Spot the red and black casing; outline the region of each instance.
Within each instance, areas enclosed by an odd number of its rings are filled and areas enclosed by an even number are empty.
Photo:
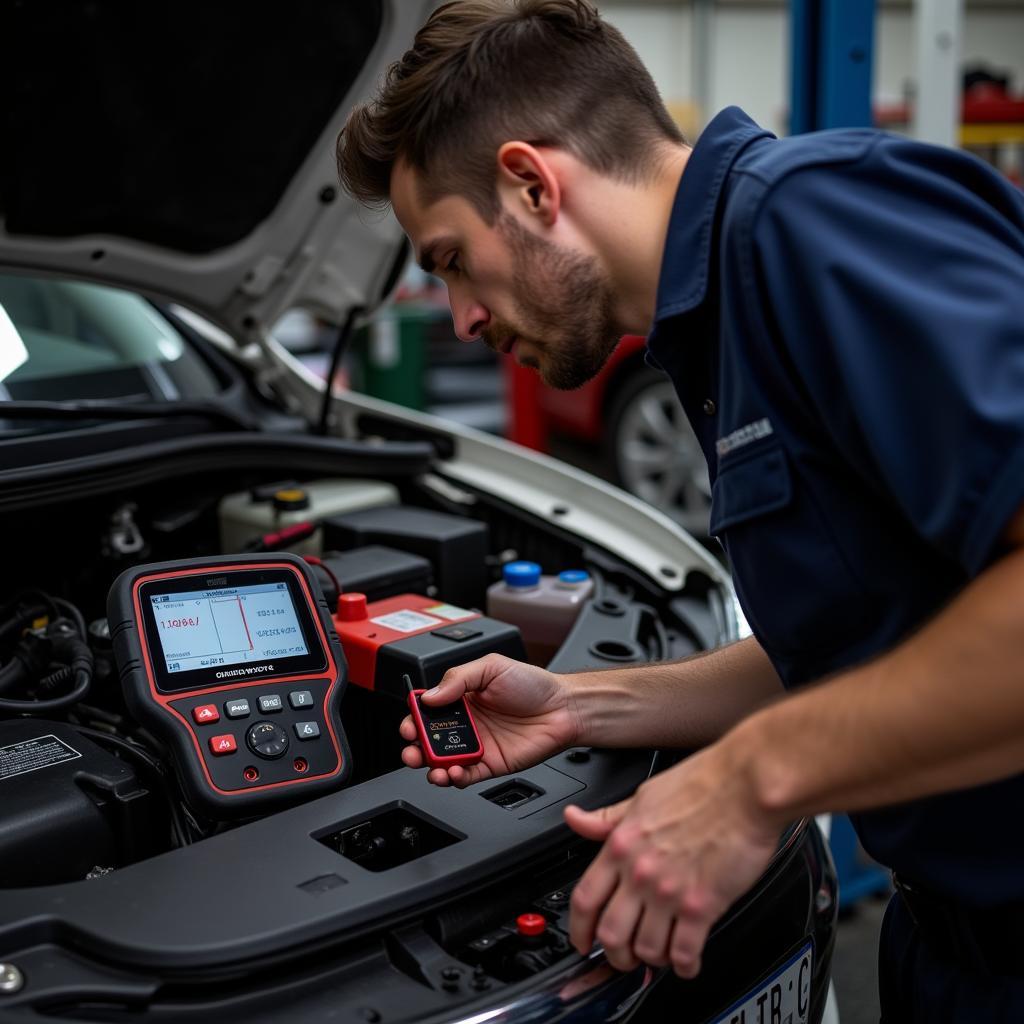
[[[331,616],[310,567],[300,558],[283,552],[259,555],[234,555],[143,565],[125,571],[115,580],[108,597],[108,622],[123,693],[132,716],[169,745],[178,778],[190,804],[216,818],[250,816],[283,803],[307,799],[344,786],[350,773],[350,753],[338,711],[347,680],[347,665]],[[169,691],[157,684],[164,676],[154,668],[156,655],[143,610],[142,594],[155,588],[210,589],[226,585],[244,585],[263,576],[287,581],[310,652],[297,672],[285,664],[247,679],[243,670],[223,681]],[[259,721],[270,721],[287,731],[290,743],[286,753],[272,760],[260,758],[246,745],[247,730]],[[210,737],[233,735],[238,749],[225,756],[215,756],[209,748]],[[243,719],[228,719],[224,704],[240,698],[248,701],[252,712]],[[191,710],[213,704],[220,716],[217,722],[196,724]],[[295,725],[315,721],[320,733],[314,740],[299,742]],[[259,696],[280,695],[282,708],[272,714],[259,711]],[[298,709],[290,706],[289,695],[295,691],[312,694],[312,703]]]
[[[350,593],[340,595],[334,622],[348,658],[350,682],[360,687],[405,700],[408,692],[403,676],[409,674],[414,688],[428,688],[438,683],[449,668],[472,661],[491,653],[499,653],[517,660],[525,660],[526,653],[518,627],[420,595],[406,594],[367,604],[364,594]]]
[[[426,764],[432,768],[447,768],[457,765],[468,766],[479,762],[485,752],[467,702],[464,697],[453,704],[437,706],[423,704],[419,699],[426,690],[414,689],[408,695],[409,710],[417,731],[420,747]]]

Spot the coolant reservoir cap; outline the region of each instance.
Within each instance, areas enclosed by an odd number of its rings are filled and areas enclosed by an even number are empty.
[[[273,506],[279,511],[297,511],[309,508],[309,498],[307,492],[299,487],[279,489],[273,495]]]
[[[540,565],[534,562],[526,561],[515,561],[504,564],[503,569],[503,576],[505,584],[511,587],[533,587],[538,585],[540,581],[541,571]]]
[[[356,621],[366,619],[368,615],[366,594],[352,592],[339,595],[337,602],[337,618],[342,621]]]
[[[589,573],[583,570],[564,570],[558,574],[558,579],[560,583],[570,585],[577,585],[585,582],[589,580]]]
[[[545,931],[547,927],[547,920],[543,915],[536,913],[525,913],[518,916],[516,920],[516,927],[519,934],[528,937],[536,937],[542,935]]]

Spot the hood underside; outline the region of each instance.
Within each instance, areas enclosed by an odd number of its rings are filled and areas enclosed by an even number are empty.
[[[301,306],[324,318],[338,320],[352,304],[373,304],[400,250],[402,234],[391,216],[367,214],[337,188],[333,142],[352,104],[369,95],[386,65],[399,56],[433,5],[427,0],[360,0],[354,3],[295,0],[287,5],[185,3],[127,4],[106,0],[58,4],[5,3],[2,14],[5,49],[0,110],[5,156],[0,165],[0,265],[7,269],[71,274],[179,301],[239,334],[271,323],[288,308]]]

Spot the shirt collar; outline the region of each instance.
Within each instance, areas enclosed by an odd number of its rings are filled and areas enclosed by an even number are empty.
[[[728,172],[743,148],[756,138],[771,138],[773,134],[761,128],[736,106],[724,109],[712,119],[701,134],[685,166],[673,205],[661,267],[656,303],[655,322],[686,312],[702,303],[707,289],[715,213]]]

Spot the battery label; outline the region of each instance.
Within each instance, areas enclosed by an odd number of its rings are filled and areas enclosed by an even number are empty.
[[[374,618],[370,621],[376,624],[398,632],[408,633],[443,624],[441,619],[411,610],[401,610]]]
[[[0,747],[0,780],[20,775],[81,757],[83,755],[52,734],[49,734],[32,739]]]
[[[424,610],[429,613],[451,621],[476,616],[474,612],[448,604],[441,604],[428,607]]]

